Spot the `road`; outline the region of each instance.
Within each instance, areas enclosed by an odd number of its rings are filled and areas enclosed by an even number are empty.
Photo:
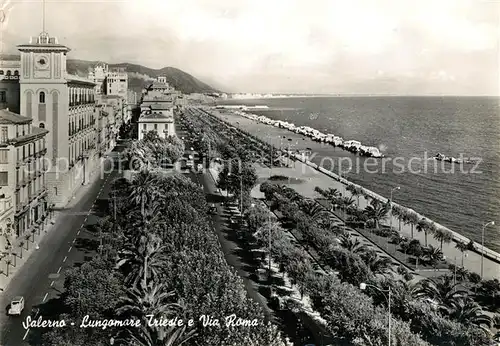
[[[118,176],[118,171],[115,170],[100,177],[90,185],[83,187],[86,191],[78,196],[79,200],[73,206],[62,211],[52,228],[39,245],[39,249],[32,253],[30,258],[18,272],[0,298],[1,305],[5,310],[0,315],[0,346],[18,346],[32,344],[37,344],[38,333],[33,330],[25,330],[22,324],[29,315],[38,318],[41,306],[53,299],[57,299],[63,291],[64,275],[67,269],[79,265],[85,261],[90,259],[95,252],[92,245],[96,242],[95,237],[85,229],[85,226],[95,223],[98,217],[93,213],[98,200],[107,198],[112,181]],[[21,294],[25,299],[25,308],[21,316],[17,317],[7,316],[7,310],[12,298]],[[114,153],[123,150],[123,144],[116,147]],[[111,167],[111,159],[104,168]],[[106,169],[103,171],[111,171],[111,169]]]

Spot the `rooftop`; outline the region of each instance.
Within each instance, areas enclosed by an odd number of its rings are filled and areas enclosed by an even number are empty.
[[[168,84],[156,81],[153,81],[149,86],[148,88],[151,88],[156,89],[154,88],[161,89],[167,89],[171,87]]]
[[[64,51],[69,52],[70,50],[69,48],[59,43],[57,37],[52,37],[46,32],[42,32],[37,36],[31,37],[28,44],[22,44],[17,46],[19,50],[23,50],[27,48],[50,48]]]
[[[69,82],[85,84],[94,85],[96,85],[96,83],[89,79],[84,77],[76,76],[78,75],[67,74],[66,76],[66,80]]]
[[[160,112],[155,112],[151,113],[142,115],[141,116],[138,121],[141,123],[142,122],[154,121],[169,122],[173,121],[173,117],[169,115],[165,115]]]
[[[1,109],[0,112],[0,124],[27,124],[32,122],[32,118],[25,117],[18,114],[10,111],[7,109]]]
[[[172,108],[172,105],[157,103],[152,103],[154,104],[150,104],[149,106],[151,109],[152,110],[167,110]]]

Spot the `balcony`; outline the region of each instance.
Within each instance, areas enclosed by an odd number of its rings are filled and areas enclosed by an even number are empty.
[[[41,149],[36,152],[35,152],[34,156],[36,157],[40,157],[46,154],[47,152],[47,148],[43,148]]]
[[[12,196],[10,196],[0,195],[0,215],[2,215],[6,212],[10,210],[13,206],[12,205]]]

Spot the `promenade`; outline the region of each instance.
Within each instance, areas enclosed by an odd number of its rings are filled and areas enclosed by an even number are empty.
[[[260,177],[275,175],[283,175],[299,179],[301,183],[294,183],[289,186],[293,188],[298,192],[307,197],[320,197],[313,191],[317,185],[323,189],[334,188],[347,196],[352,196],[345,188],[344,184],[300,161],[296,161],[288,168],[284,167],[271,169],[263,167],[259,167],[257,172]],[[217,112],[210,112],[236,127],[238,127],[253,134],[262,140],[272,144],[277,147],[281,145],[280,140],[283,136],[292,137],[297,137],[297,141],[301,140],[301,146],[309,146],[314,149],[313,143],[318,144],[307,138],[294,134],[286,130],[255,122],[244,117],[233,114],[229,116],[225,114],[221,114]],[[448,244],[443,244],[443,253],[449,263],[456,263],[459,267],[462,262],[462,253],[454,247],[456,243],[453,241]],[[468,251],[464,257],[463,262],[466,269],[480,274],[481,260],[481,255],[475,252]],[[484,260],[484,279],[500,278],[500,264],[485,257]],[[411,226],[402,224],[401,227],[401,232],[404,236],[411,237]],[[438,248],[440,247],[440,242],[429,235],[428,238],[428,244]],[[419,240],[424,245],[424,233],[414,230],[414,238]],[[363,209],[370,203],[363,197],[359,197],[359,207]],[[393,228],[399,229],[399,222],[394,216],[392,222]],[[385,224],[390,225],[390,218],[387,218]],[[353,198],[357,201],[357,197]]]

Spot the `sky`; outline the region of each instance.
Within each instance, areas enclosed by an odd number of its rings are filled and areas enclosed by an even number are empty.
[[[433,94],[456,95],[499,95],[500,29],[500,1],[424,0],[148,0],[56,1],[46,0],[45,28],[47,32],[72,49],[69,58],[105,61],[109,63],[127,62],[140,64],[152,68],[177,67],[210,84],[230,92],[256,92],[423,95]],[[4,52],[15,51],[15,46],[42,32],[43,3],[38,0],[0,0],[7,12],[2,33]]]

